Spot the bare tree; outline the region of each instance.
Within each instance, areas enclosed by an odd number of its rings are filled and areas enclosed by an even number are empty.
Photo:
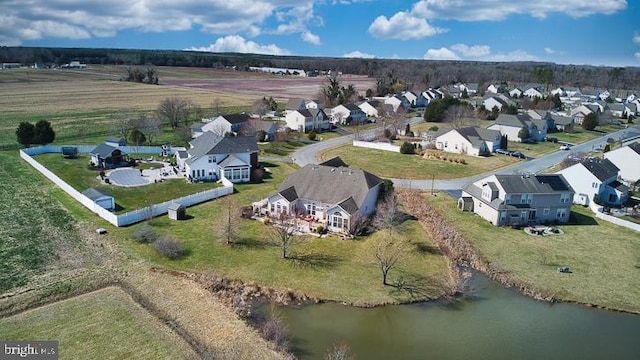
[[[476,117],[474,112],[470,105],[464,104],[457,104],[448,107],[444,112],[444,122],[450,123],[454,129],[457,129],[471,125]]]
[[[188,100],[173,97],[167,98],[161,102],[156,111],[159,117],[164,120],[175,130],[181,123],[185,123],[188,121],[191,104]]]
[[[240,222],[241,218],[239,211],[239,206],[232,198],[227,196],[223,201],[223,211],[221,219],[221,226],[215,228],[220,231],[226,243],[226,245],[230,245],[237,241],[238,234],[240,226]]]
[[[409,243],[405,240],[397,237],[397,235],[392,232],[384,236],[379,237],[376,241],[373,247],[373,257],[381,272],[383,285],[388,285],[388,275],[391,270],[394,269],[408,249]]]
[[[364,234],[369,226],[370,222],[370,218],[358,212],[350,219],[348,230],[349,235],[353,238],[355,238]]]
[[[140,120],[139,129],[146,135],[148,143],[151,144],[154,137],[160,135],[162,128],[162,120],[157,115],[156,113],[151,116],[141,115]]]
[[[325,360],[348,360],[353,359],[350,349],[349,344],[343,343],[338,345],[338,344],[334,345],[331,349],[328,349],[325,355]]]
[[[135,112],[131,110],[127,110],[123,109],[115,113],[112,119],[112,130],[114,134],[123,138],[128,139],[130,133],[134,126],[135,121],[138,116]]]
[[[282,259],[288,259],[288,252],[294,244],[296,224],[295,217],[282,213],[271,219],[271,223],[270,230],[273,241],[280,247],[282,255]]]
[[[220,99],[218,98],[214,98],[212,104],[212,116],[215,117],[222,115],[222,104]]]
[[[393,231],[393,228],[398,224],[400,220],[400,216],[398,208],[398,202],[396,197],[393,193],[385,194],[385,197],[379,201],[376,209],[376,213],[373,219],[373,223],[374,227],[380,230],[387,230],[390,236]]]
[[[253,105],[253,112],[258,115],[259,115],[260,119],[262,119],[270,109],[270,107],[266,98],[262,98],[255,101]]]

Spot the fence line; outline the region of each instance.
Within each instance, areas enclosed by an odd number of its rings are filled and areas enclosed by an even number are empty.
[[[233,183],[223,177],[222,180],[223,187],[204,191],[171,200],[158,204],[154,204],[144,208],[117,215],[100,206],[77,190],[72,187],[52,172],[35,160],[31,156],[47,153],[61,153],[61,146],[46,145],[41,147],[24,149],[20,149],[20,157],[32,166],[73,198],[84,206],[104,219],[113,225],[118,227],[132,224],[167,213],[169,205],[173,203],[177,203],[186,207],[194,205],[233,193]]]
[[[631,229],[635,231],[640,232],[640,224],[635,223],[622,219],[600,212],[596,212],[595,214],[597,218],[613,223],[617,225],[625,227]]]
[[[387,143],[360,141],[354,140],[353,142],[353,146],[357,147],[361,147],[381,150],[395,152],[400,152],[400,146],[394,145]]]
[[[30,155],[35,155],[47,153],[61,153],[63,147],[76,147],[80,153],[91,153],[96,146],[86,145],[45,145],[43,146],[21,149]],[[128,154],[159,154],[163,151],[161,146],[119,146],[118,148]],[[178,150],[182,150],[184,148],[177,148],[171,147],[169,151],[170,156]]]

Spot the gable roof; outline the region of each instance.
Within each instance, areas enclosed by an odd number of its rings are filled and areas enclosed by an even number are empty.
[[[300,98],[291,98],[293,99],[289,99],[286,105],[286,109],[291,110],[296,110],[305,107],[305,100]]]
[[[348,167],[348,163],[347,165],[339,156],[337,156],[318,164],[320,165],[334,167]]]
[[[559,174],[551,174],[547,175],[494,175],[506,193],[552,193],[558,191],[568,191],[572,189],[564,177]]]
[[[234,113],[236,114],[232,114],[222,115],[220,116],[232,124],[238,124],[243,123],[249,120],[250,119],[250,115],[243,113]]]
[[[119,148],[104,143],[95,147],[91,152],[92,155],[97,155],[100,157],[105,158],[109,156],[113,153],[114,149],[115,150]]]
[[[111,198],[111,196],[103,193],[96,189],[92,187],[90,187],[83,191],[82,194],[86,196],[88,198],[95,202],[96,201],[102,198]]]
[[[640,142],[634,142],[636,143],[629,144],[628,147],[639,155],[640,155]]]
[[[341,204],[350,197],[356,203],[356,207],[363,203],[369,190],[382,183],[382,179],[372,174],[362,170],[343,167],[334,167],[322,165],[309,164],[286,178],[277,192],[290,201],[297,198],[309,199],[322,202],[328,204]],[[344,206],[344,210],[349,211]]]
[[[458,133],[459,133],[464,137],[468,139],[474,137],[472,138],[477,138],[484,141],[492,141],[496,139],[500,135],[500,131],[494,130],[473,126],[467,127],[457,129]]]
[[[521,128],[524,127],[528,127],[532,120],[530,116],[526,115],[517,115],[503,114],[499,114],[495,121],[496,125],[508,126]]]
[[[619,170],[610,160],[606,159],[593,158],[589,158],[582,161],[581,164],[590,172],[597,178],[601,181],[609,179],[613,177],[617,177]]]
[[[203,155],[226,154],[249,153],[258,152],[256,137],[254,136],[224,137],[208,131],[200,136],[194,139],[190,143],[191,147],[188,151],[190,157],[188,161],[191,163]]]

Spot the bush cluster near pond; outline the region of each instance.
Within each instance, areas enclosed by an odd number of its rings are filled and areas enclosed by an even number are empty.
[[[157,203],[161,203],[173,199],[221,186],[216,183],[187,183],[186,180],[178,179],[169,180],[158,183],[135,187],[124,187],[102,184],[99,178],[99,171],[89,170],[87,166],[89,158],[88,154],[81,154],[77,159],[64,159],[61,154],[51,154],[36,155],[34,159],[58,176],[75,189],[81,192],[92,186],[104,193],[114,197],[117,205],[117,212],[131,211]]]

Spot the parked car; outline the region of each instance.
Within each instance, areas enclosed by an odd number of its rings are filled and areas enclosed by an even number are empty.
[[[507,155],[511,155],[512,152],[510,150],[504,149],[497,149],[496,148],[495,153]]]
[[[557,143],[558,141],[559,140],[555,137],[551,137],[547,136],[546,138],[545,136],[545,141],[548,142]]]
[[[569,150],[571,147],[572,146],[568,144],[564,144],[560,146],[560,150]]]
[[[510,155],[514,157],[518,157],[519,158],[524,159],[527,157],[524,154],[518,151],[514,151],[516,152],[512,152]]]

